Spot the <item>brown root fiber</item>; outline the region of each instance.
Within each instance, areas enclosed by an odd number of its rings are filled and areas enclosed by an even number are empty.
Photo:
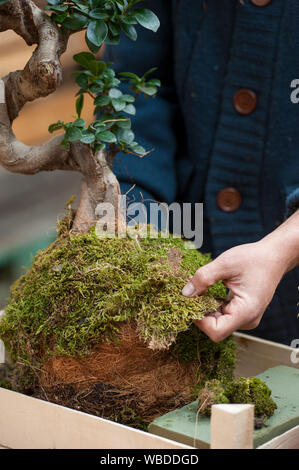
[[[135,415],[139,416],[143,422],[149,423],[156,417],[171,410],[189,403],[192,398],[192,388],[197,379],[198,367],[197,363],[183,364],[168,351],[161,352],[150,350],[143,341],[139,339],[133,324],[124,324],[120,330],[120,341],[119,346],[106,343],[100,345],[86,358],[77,359],[70,357],[54,357],[43,368],[43,373],[40,377],[40,397],[44,394],[53,402],[66,404],[77,409],[110,418],[112,413],[114,419],[123,421],[123,417],[128,410],[134,411]]]

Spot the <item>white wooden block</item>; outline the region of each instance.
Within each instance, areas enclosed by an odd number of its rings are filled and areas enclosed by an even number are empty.
[[[211,449],[253,449],[254,414],[254,405],[229,404],[212,405],[211,424]]]
[[[0,365],[3,364],[5,364],[5,349],[3,341],[0,340]],[[0,319],[4,316],[5,312],[3,309],[1,312],[0,310]]]

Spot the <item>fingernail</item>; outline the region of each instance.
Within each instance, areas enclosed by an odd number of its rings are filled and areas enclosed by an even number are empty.
[[[196,291],[194,285],[190,282],[183,288],[182,293],[185,296],[190,297],[195,294]]]

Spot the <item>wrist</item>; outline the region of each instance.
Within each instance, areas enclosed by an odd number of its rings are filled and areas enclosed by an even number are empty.
[[[273,260],[282,269],[282,275],[294,268],[299,264],[299,209],[281,225],[275,230],[260,241],[265,246],[267,246]]]

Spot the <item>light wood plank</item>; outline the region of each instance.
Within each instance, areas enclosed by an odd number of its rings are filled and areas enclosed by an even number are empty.
[[[32,448],[67,449],[186,449],[190,447],[172,441],[100,418],[77,411],[0,388],[0,446],[18,449]]]
[[[286,345],[273,342],[241,333],[235,333],[234,336],[237,343],[237,364],[235,372],[235,376],[255,376],[263,372],[267,369],[281,365],[283,365],[299,369],[299,363],[293,363],[291,360],[291,355],[299,351]]]
[[[297,426],[292,429],[271,440],[264,444],[258,447],[258,449],[299,449],[299,426]]]

